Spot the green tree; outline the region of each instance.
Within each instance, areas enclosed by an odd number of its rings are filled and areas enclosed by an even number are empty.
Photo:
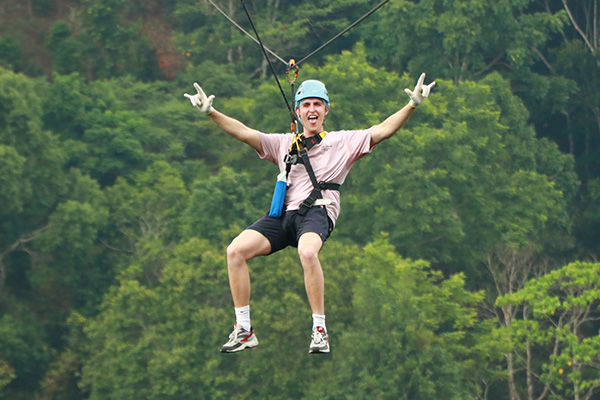
[[[334,380],[331,380],[332,363],[297,355],[306,353],[309,329],[297,329],[310,323],[310,312],[304,293],[302,274],[295,251],[285,251],[271,257],[254,260],[251,266],[254,285],[253,318],[261,343],[257,349],[230,357],[217,354],[226,330],[224,321],[234,319],[226,278],[224,251],[194,237],[171,251],[163,248],[164,267],[149,280],[146,271],[150,258],[131,265],[119,278],[119,282],[106,297],[99,317],[87,320],[82,387],[93,398],[177,398],[193,396],[204,398],[308,398],[356,394],[358,399],[376,393],[393,399],[403,395],[428,398],[450,391],[454,396],[475,397],[478,390],[475,379],[488,374],[487,360],[495,355],[489,341],[484,344],[476,341],[489,331],[485,324],[477,324],[475,307],[483,295],[469,293],[464,288],[464,278],[459,275],[447,280],[428,269],[427,263],[402,260],[387,243],[372,244],[358,260],[356,249],[331,242],[323,253],[331,333],[336,356]],[[393,339],[388,348],[372,347],[373,329],[390,333]],[[381,348],[380,358],[372,358],[373,348]],[[315,381],[315,387],[304,385],[308,381]],[[320,380],[327,374],[328,386]],[[434,382],[425,377],[436,375]]]
[[[494,315],[501,329],[490,332],[490,319],[478,324],[467,318],[480,294],[464,294],[464,282],[488,290],[488,300],[523,289],[528,280],[554,269],[558,259],[572,258],[571,215],[575,216],[578,255],[597,255],[597,176],[598,75],[595,1],[502,1],[494,3],[450,1],[390,2],[361,25],[301,66],[299,81],[315,77],[326,82],[333,102],[326,129],[362,129],[378,123],[407,102],[404,91],[423,70],[439,85],[403,130],[358,163],[342,188],[343,213],[322,254],[326,277],[327,316],[335,362],[297,357],[306,350],[310,314],[295,250],[252,261],[253,317],[262,346],[232,359],[216,354],[233,322],[224,257],[226,243],[268,208],[277,167],[258,158],[253,150],[222,132],[182,97],[195,80],[216,96],[215,107],[265,132],[289,131],[289,115],[257,45],[234,28],[206,2],[78,1],[69,6],[46,0],[0,6],[0,63],[19,72],[57,71],[50,80],[32,79],[0,68],[0,325],[0,398],[32,398],[44,374],[39,398],[190,398],[307,398],[322,393],[323,375],[337,371],[325,394],[329,397],[434,395],[447,380],[463,386],[449,385],[451,396],[475,397],[479,389],[471,378],[485,382],[480,396],[503,385],[498,398],[553,391],[562,396],[593,393],[595,371],[581,354],[596,351],[594,320],[583,323],[575,353],[565,343],[577,343],[572,335],[545,342],[518,329],[537,318],[530,303],[510,300],[484,312],[482,318]],[[372,7],[368,1],[356,0],[317,3],[311,0],[301,4],[267,1],[247,3],[265,44],[282,56],[299,59]],[[378,366],[362,345],[373,342],[363,321],[370,321],[410,346],[392,349],[401,366],[385,354]],[[225,10],[250,30],[238,1],[229,1]],[[452,326],[444,312],[466,318],[465,327]],[[374,241],[385,230],[390,242],[370,244],[363,256],[359,247]],[[409,382],[404,393],[390,385],[400,376]],[[429,270],[428,262],[452,276],[448,280]],[[274,63],[288,95],[282,64]],[[557,314],[537,324],[543,328],[559,319]],[[555,357],[547,349],[556,342],[562,350]],[[418,380],[432,372],[438,374],[432,383]],[[580,194],[573,160],[584,183]],[[429,292],[444,300],[425,302]],[[405,274],[400,276],[391,265],[401,265]],[[165,77],[173,82],[144,83]],[[407,261],[395,253],[426,261]],[[47,53],[34,44],[45,43]]]
[[[345,206],[338,225],[340,233],[362,243],[370,240],[381,231],[389,232],[391,242],[404,254],[462,268],[473,268],[495,249],[507,245],[525,245],[535,237],[538,243],[562,243],[568,246],[569,226],[566,201],[575,197],[578,183],[573,167],[572,157],[561,154],[555,146],[535,139],[535,131],[527,124],[528,114],[521,101],[511,93],[508,82],[497,75],[490,75],[481,83],[465,82],[459,86],[437,79],[436,91],[403,129],[356,164],[342,190]],[[308,76],[328,80],[333,104],[327,123],[328,129],[361,129],[380,122],[406,102],[406,97],[401,89],[412,84],[408,76],[401,77],[368,66],[363,48],[359,45],[354,52],[330,58],[327,66],[315,70],[304,68]]]
[[[584,43],[575,39],[564,42],[559,48],[555,48],[549,56],[549,62],[556,73],[573,83],[572,95],[564,106],[558,109],[551,109],[547,107],[541,111],[546,112],[546,115],[536,113],[534,122],[539,126],[544,126],[546,135],[560,144],[562,149],[576,156],[578,171],[581,177],[585,181],[598,177],[598,166],[596,161],[600,139],[600,99],[597,92],[593,88],[598,86],[600,81],[598,52],[594,56],[585,47]],[[532,100],[527,103],[534,107]],[[574,62],[574,56],[580,61]]]
[[[597,3],[592,0],[573,2],[555,0],[547,3],[545,11],[549,13],[553,10],[560,9],[568,16],[568,21],[560,37],[555,40],[546,60],[547,70],[553,75],[558,75],[567,79],[574,83],[575,89],[568,102],[559,109],[552,110],[551,118],[555,125],[549,127],[549,136],[560,143],[562,148],[578,157],[578,171],[584,181],[598,177],[597,159],[600,128],[600,97],[594,88],[598,86],[600,76],[598,72],[600,63],[600,41],[598,33],[600,26],[599,20],[600,14]],[[536,124],[541,124],[548,120],[548,116],[539,115],[540,119]]]
[[[440,273],[431,269],[427,262],[406,260],[397,254],[387,240],[382,238],[368,245],[355,262],[359,271],[353,291],[353,321],[337,341],[336,359],[328,362],[330,373],[317,379],[307,398],[388,399],[477,399],[479,394],[479,381],[490,373],[487,360],[498,355],[493,342],[485,341],[491,326],[477,320],[477,306],[483,298],[483,293],[470,293],[465,288],[464,275],[458,274],[444,279]]]
[[[0,65],[4,68],[10,69],[16,72],[21,72],[23,62],[22,61],[22,55],[20,47],[18,42],[14,35],[7,34],[0,37],[0,61]]]
[[[2,391],[3,388],[13,380],[15,379],[15,375],[14,370],[10,365],[3,360],[1,360],[0,363],[0,398],[5,397]]]
[[[2,370],[2,385],[0,397],[21,400],[29,399],[38,387],[46,366],[50,360],[50,353],[46,345],[46,335],[43,328],[36,319],[35,315],[16,303],[13,303],[14,316],[3,311],[0,317],[0,355]]]
[[[53,72],[61,74],[67,74],[77,72],[82,72],[86,61],[83,55],[85,45],[81,41],[80,37],[74,34],[72,27],[65,21],[57,21],[51,26],[46,42],[46,47],[49,51],[53,60]]]
[[[67,175],[69,196],[59,203],[48,217],[48,226],[31,244],[32,250],[45,256],[38,261],[29,277],[29,281],[38,297],[45,299],[38,307],[38,311],[44,314],[51,322],[46,323],[54,329],[60,330],[73,307],[85,313],[93,312],[100,300],[102,295],[112,280],[114,272],[111,265],[109,252],[99,240],[100,232],[106,228],[109,212],[104,203],[104,196],[97,182],[77,170],[71,170]],[[52,344],[58,347],[62,346],[62,338]]]
[[[523,311],[520,317],[514,319],[507,330],[514,353],[522,366],[522,371],[526,378],[526,387],[521,387],[521,391],[527,394],[527,399],[554,398],[590,399],[599,391],[598,365],[600,358],[600,339],[596,322],[598,318],[598,304],[600,304],[600,263],[573,262],[559,269],[550,272],[528,282],[523,289],[501,297],[497,300],[498,306],[512,305],[521,307]]]
[[[476,2],[429,0],[420,2],[402,1],[391,3],[381,10],[379,17],[367,22],[363,37],[370,50],[369,57],[379,65],[388,65],[397,70],[405,70],[416,76],[422,71],[435,70],[439,78],[450,79],[456,83],[466,80],[472,80],[487,73],[504,69],[507,65],[514,68],[530,65],[539,56],[533,49],[542,48],[550,38],[550,33],[559,31],[565,21],[565,13],[532,12],[528,10],[529,0],[505,0],[491,3],[483,1]]]
[[[230,167],[224,167],[216,174],[205,179],[199,179],[194,182],[189,204],[183,216],[185,236],[189,237],[193,236],[205,238],[215,242],[228,227],[235,226],[240,231],[262,215],[262,211],[269,206],[266,200],[260,204],[255,205],[252,196],[256,185],[251,176],[243,172],[236,173]],[[261,199],[265,196],[259,195]],[[219,213],[214,212],[218,209]],[[227,238],[227,242],[231,239]]]
[[[84,348],[81,387],[93,399],[129,398],[152,399],[186,398],[235,399],[264,398],[304,398],[309,387],[305,383],[324,373],[330,367],[307,357],[306,353],[310,337],[310,310],[305,294],[302,270],[294,250],[284,251],[272,256],[253,260],[251,267],[253,286],[253,321],[261,344],[257,349],[230,357],[218,352],[235,320],[227,279],[225,249],[198,238],[192,238],[172,247],[165,246],[151,256],[136,260],[119,276],[118,281],[105,298],[99,316],[83,320],[79,317],[72,320],[74,330],[83,322],[86,337],[77,343]],[[354,284],[356,268],[352,259],[359,253],[356,247],[334,243],[324,249],[322,259],[326,269],[327,304],[331,314],[330,332],[341,340],[341,332],[352,326],[351,288]],[[158,264],[163,265],[159,270],[153,267]]]
[[[145,171],[138,172],[133,176],[134,180],[130,185],[125,179],[119,178],[115,185],[105,190],[107,207],[110,211],[111,236],[107,237],[107,244],[112,247],[132,254],[139,259],[157,256],[159,259],[162,246],[171,244],[180,237],[181,216],[189,197],[188,193],[178,171],[165,162],[161,161],[153,164]]]
[[[222,305],[229,296],[224,265],[224,253],[213,247],[206,241],[193,239],[179,245],[171,251],[163,247],[160,258],[166,261],[164,268],[156,272],[154,279],[148,281],[146,271],[153,257],[148,257],[139,264],[132,264],[120,277],[118,286],[114,287],[106,298],[100,315],[94,320],[88,322],[86,346],[89,355],[85,359],[83,370],[82,387],[89,392],[91,399],[132,398],[148,399],[185,398],[195,397],[208,398],[232,398],[226,395],[227,391],[237,390],[245,383],[242,376],[235,385],[229,385],[235,381],[223,368],[223,364],[234,367],[229,361],[218,354],[219,329],[215,329],[214,320],[223,320],[225,314]]]
[[[112,269],[97,241],[98,232],[103,228],[108,212],[102,204],[103,197],[97,182],[79,171],[65,167],[67,153],[58,137],[42,127],[42,102],[36,93],[47,88],[47,83],[0,69],[0,78],[2,82],[0,114],[0,148],[3,155],[1,164],[3,189],[2,194],[3,206],[0,211],[0,308],[5,326],[23,327],[23,344],[11,341],[9,333],[19,336],[14,330],[7,333],[5,344],[9,349],[13,346],[19,358],[16,363],[13,356],[0,355],[13,371],[16,377],[5,389],[13,398],[31,398],[50,360],[50,354],[63,345],[62,334],[67,316],[73,306],[89,312],[95,305],[111,278]],[[24,372],[22,365],[29,365]]]
[[[600,247],[595,234],[600,230],[600,179],[596,179],[589,182],[581,192],[577,208],[578,212],[576,216],[576,230],[575,234],[578,239],[582,254],[587,254],[592,257],[597,258],[600,253]]]
[[[158,61],[155,54],[156,50],[144,34],[144,17],[146,13],[151,13],[150,9],[146,9],[136,2],[129,2],[122,0],[108,0],[96,1],[84,0],[80,15],[82,31],[80,35],[80,40],[88,44],[84,53],[87,62],[85,66],[89,79],[104,79],[118,76],[131,75],[135,76],[142,80],[153,80],[165,75],[160,72]],[[160,30],[161,26],[155,24],[154,28],[157,36],[166,34]]]
[[[118,176],[128,177],[133,172],[146,169],[155,160],[182,160],[187,156],[200,156],[192,151],[205,144],[206,140],[193,124],[193,114],[183,101],[174,98],[170,88],[165,84],[149,85],[128,78],[88,83],[78,74],[66,75],[55,75],[53,83],[43,97],[44,112],[42,117],[46,127],[61,136],[69,153],[68,165],[76,167],[99,181],[102,186],[112,185]],[[210,161],[210,151],[205,150],[202,156]]]
[[[66,174],[61,170],[66,157],[57,136],[42,129],[40,102],[36,95],[36,82],[24,76],[0,69],[0,150],[4,156],[0,164],[5,175],[1,178],[4,190],[0,198],[5,201],[0,212],[0,288],[8,274],[26,269],[29,263],[14,265],[5,257],[16,252],[29,253],[26,243],[32,240],[42,231],[48,227],[47,218],[67,191]]]
[[[277,55],[269,54],[269,58],[278,72],[283,74],[290,59],[301,60],[344,29],[370,9],[369,2],[364,0],[341,0],[330,2],[305,1],[301,4],[268,0],[245,3],[251,17],[264,45]],[[262,80],[266,78],[271,79],[267,61],[265,60],[260,46],[231,23],[212,5],[187,0],[178,2],[174,12],[175,20],[173,24],[179,28],[175,40],[186,60],[198,64],[204,62],[207,54],[211,54],[213,60],[221,64],[235,64],[238,71],[244,71],[249,79],[257,76]],[[254,33],[242,6],[234,0],[225,2],[216,2],[218,7],[254,38]],[[322,60],[324,54],[335,52],[351,46],[353,31],[333,43],[328,49],[315,55],[313,61]]]

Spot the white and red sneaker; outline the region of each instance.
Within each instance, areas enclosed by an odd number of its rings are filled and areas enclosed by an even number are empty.
[[[226,353],[232,353],[241,351],[247,348],[252,348],[258,346],[259,342],[252,328],[250,328],[250,331],[245,330],[241,325],[235,324],[233,332],[229,336],[229,340],[226,344],[221,347],[221,352]]]
[[[312,334],[312,338],[309,349],[309,353],[330,353],[329,341],[328,335],[326,331],[323,327],[318,326],[318,327],[313,328]]]

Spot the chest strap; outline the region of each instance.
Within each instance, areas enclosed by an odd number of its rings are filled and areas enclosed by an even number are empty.
[[[290,148],[290,152],[283,158],[286,165],[286,171],[288,175],[291,170],[291,166],[300,163],[304,165],[313,186],[311,193],[301,204],[297,214],[304,215],[312,207],[317,199],[322,199],[322,190],[339,190],[340,184],[322,181],[320,183],[316,178],[314,171],[311,166],[307,151],[314,146],[320,143],[328,132],[323,132],[318,135],[307,138],[300,137],[293,140]],[[299,143],[301,148],[298,150]]]

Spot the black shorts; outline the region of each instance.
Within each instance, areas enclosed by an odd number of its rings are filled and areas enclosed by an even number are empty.
[[[267,214],[247,228],[259,232],[268,239],[271,245],[271,254],[283,249],[288,246],[297,247],[300,236],[305,233],[312,232],[317,233],[324,243],[331,233],[334,227],[333,223],[329,217],[324,206],[315,206],[310,208],[304,216],[299,215],[297,210],[287,211],[279,218],[271,217]]]

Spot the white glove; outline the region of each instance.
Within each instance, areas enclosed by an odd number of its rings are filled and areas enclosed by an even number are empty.
[[[429,95],[431,88],[435,85],[435,81],[434,81],[428,85],[423,85],[426,73],[422,73],[415,87],[414,91],[412,91],[407,88],[406,87],[405,91],[410,98],[409,104],[414,108],[418,107]]]
[[[210,95],[208,98],[198,83],[194,83],[194,86],[197,91],[196,95],[190,95],[186,93],[183,95],[190,100],[193,106],[197,107],[200,111],[209,115],[214,111],[212,104],[215,95]]]

